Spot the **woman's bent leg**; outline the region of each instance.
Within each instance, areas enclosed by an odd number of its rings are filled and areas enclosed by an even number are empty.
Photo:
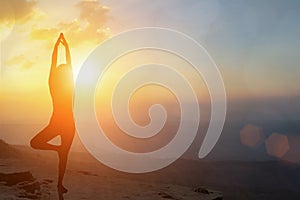
[[[30,143],[31,147],[35,149],[46,150],[51,150],[58,151],[58,150],[60,146],[47,143],[58,135],[59,130],[57,130],[49,124],[47,127],[46,127],[34,137],[31,139]]]

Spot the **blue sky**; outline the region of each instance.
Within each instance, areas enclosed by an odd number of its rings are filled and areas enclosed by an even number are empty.
[[[133,28],[147,26],[158,26],[170,28],[180,31],[189,35],[205,46],[216,62],[224,75],[225,83],[227,83],[230,93],[241,92],[250,94],[250,96],[299,96],[298,86],[300,83],[298,77],[300,73],[299,65],[300,27],[299,17],[300,1],[222,1],[213,0],[211,1],[183,0],[145,1],[141,0],[121,1],[112,0],[114,1],[103,1],[103,3],[111,7],[111,19],[109,23],[113,33]]]

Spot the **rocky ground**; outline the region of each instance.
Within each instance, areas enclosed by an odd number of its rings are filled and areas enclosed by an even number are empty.
[[[120,173],[105,167],[101,165],[96,161],[91,158],[85,159],[85,163],[75,154],[71,155],[65,179],[65,185],[69,188],[69,192],[63,195],[58,193],[56,189],[57,159],[55,154],[51,152],[42,154],[29,148],[15,148],[1,141],[0,146],[1,151],[0,156],[0,200],[40,199],[44,200],[67,199],[73,200],[82,199],[103,199],[107,200],[112,199],[153,200],[165,199],[184,200],[218,200],[222,199],[222,193],[202,186],[196,187],[192,187],[159,181],[149,181],[146,177],[140,176],[136,178],[130,176],[124,173]]]

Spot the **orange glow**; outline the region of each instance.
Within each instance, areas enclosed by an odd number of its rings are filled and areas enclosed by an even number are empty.
[[[281,158],[288,152],[290,148],[289,143],[287,136],[277,133],[272,133],[272,134],[265,142],[266,147],[268,155],[274,156],[280,158]]]
[[[76,3],[72,2],[63,2],[68,5],[62,6],[60,1],[42,2],[25,1],[22,5],[13,5],[20,1],[5,1],[1,3],[1,16],[5,17],[0,19],[0,84],[1,90],[0,94],[1,114],[0,112],[1,123],[12,123],[16,122],[29,123],[45,123],[51,114],[51,102],[48,86],[48,78],[50,69],[52,48],[54,43],[60,32],[64,33],[69,42],[72,59],[74,78],[76,78],[81,65],[92,50],[104,40],[110,36],[110,29],[104,25],[109,8],[102,5],[97,1]],[[58,64],[65,63],[65,59],[64,51],[59,50],[58,60]]]
[[[243,127],[243,128],[240,132],[240,137],[242,144],[243,144],[249,147],[254,147],[258,145],[263,140],[264,136],[262,131],[260,127],[255,126],[251,125],[247,125]]]

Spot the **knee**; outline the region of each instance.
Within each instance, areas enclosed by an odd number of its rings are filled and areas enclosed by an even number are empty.
[[[34,138],[32,138],[30,142],[30,146],[35,149],[38,149],[38,145],[39,147],[37,140]]]

